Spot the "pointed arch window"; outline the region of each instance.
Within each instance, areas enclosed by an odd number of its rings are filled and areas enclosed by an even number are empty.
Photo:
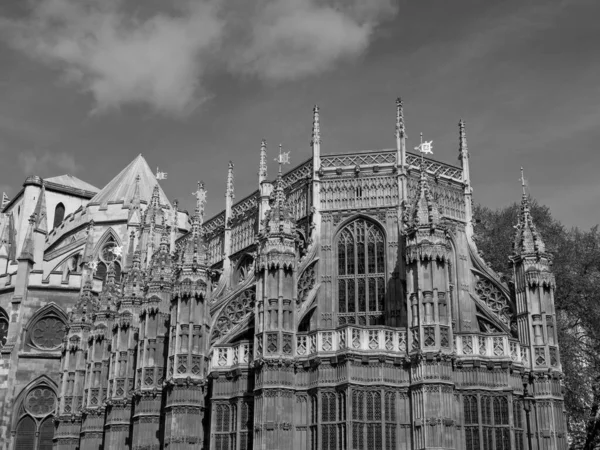
[[[65,207],[63,203],[61,202],[56,205],[54,213],[53,228],[56,228],[63,222],[65,214]]]
[[[37,385],[28,392],[23,399],[21,405],[16,410],[22,416],[18,418],[17,425],[15,429],[15,450],[50,450],[53,448],[54,426],[52,417],[55,411],[56,403],[56,394],[51,388],[45,385]]]
[[[381,323],[385,300],[385,241],[383,232],[378,226],[367,220],[360,218],[349,223],[340,232],[337,239],[338,279],[338,309],[340,316],[340,325],[347,323],[357,323],[363,325]]]

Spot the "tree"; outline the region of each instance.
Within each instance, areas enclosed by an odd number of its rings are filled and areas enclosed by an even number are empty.
[[[548,252],[554,255],[553,269],[556,279],[555,301],[562,368],[565,376],[564,381],[565,406],[567,411],[567,421],[573,449],[593,450],[600,442],[600,234],[597,226],[586,232],[575,228],[568,230],[553,218],[549,208],[531,200],[531,214]],[[512,269],[509,262],[520,205],[514,204],[496,211],[480,205],[474,208],[474,238],[479,250],[492,269],[502,274],[504,281],[512,283]]]

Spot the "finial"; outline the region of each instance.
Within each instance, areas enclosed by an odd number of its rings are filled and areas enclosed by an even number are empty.
[[[226,197],[230,197],[232,199],[236,198],[235,197],[234,192],[234,175],[233,168],[234,170],[234,165],[232,161],[229,161],[228,168],[227,182],[226,189]]]
[[[204,211],[206,200],[206,196],[207,192],[204,187],[204,183],[202,181],[198,181],[197,184],[198,187],[196,192],[192,194],[196,197],[196,204],[195,215],[194,219],[201,225],[203,220],[204,215]]]
[[[313,119],[312,138],[311,145],[317,145],[321,143],[320,124],[319,112],[319,108],[316,104],[313,109]]]
[[[520,168],[521,172],[521,177],[520,179],[522,187],[523,194],[524,198],[527,194],[526,193],[526,184],[524,176],[524,171],[523,167]]]
[[[403,113],[403,102],[399,96],[396,100],[396,137],[398,138],[405,137],[405,127]]]
[[[259,177],[260,181],[262,181],[266,179],[267,175],[267,143],[265,139],[263,138],[261,142],[260,156],[259,167]]]

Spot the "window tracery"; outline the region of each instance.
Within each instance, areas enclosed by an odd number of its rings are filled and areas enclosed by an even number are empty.
[[[357,323],[361,325],[376,324],[381,322],[385,299],[385,258],[384,235],[380,228],[367,220],[361,218],[353,221],[344,227],[338,236],[337,247],[338,269],[338,306],[340,325],[347,323]]]
[[[252,313],[253,311],[255,300],[255,287],[243,291],[232,300],[229,303],[222,311],[217,319],[213,336],[213,341],[225,335],[236,325],[244,319],[247,315]]]
[[[30,341],[33,346],[43,350],[56,350],[62,343],[63,338],[66,332],[64,320],[55,315],[49,314],[39,318],[31,327],[30,336]]]
[[[499,288],[486,278],[480,276],[476,276],[475,291],[480,300],[488,306],[488,308],[506,325],[510,327],[512,316],[511,306],[506,296]]]
[[[510,423],[508,398],[505,396],[497,396],[483,395],[478,398],[477,394],[463,396],[463,400],[465,435],[465,444],[466,450],[478,450],[482,448],[486,450],[510,450]],[[514,428],[517,429],[522,426],[520,417],[515,411],[514,418]],[[518,442],[519,437],[518,430],[515,435]],[[519,444],[517,441],[517,448],[520,449]],[[522,441],[522,429],[521,431],[521,443]]]
[[[53,448],[54,426],[52,417],[55,411],[56,405],[56,393],[49,387],[42,384],[34,387],[22,397],[21,404],[16,410],[21,417],[18,417],[18,421],[15,429],[15,450],[50,450]]]

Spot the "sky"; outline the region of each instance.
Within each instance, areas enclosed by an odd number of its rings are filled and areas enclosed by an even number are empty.
[[[15,195],[28,175],[48,177],[69,173],[101,188],[141,152],[151,166],[169,174],[160,184],[171,199],[177,198],[184,209],[193,210],[196,180],[204,180],[208,193],[207,217],[223,209],[228,160],[234,161],[236,197],[241,199],[256,189],[260,142],[264,137],[269,145],[271,177],[277,173],[275,159],[279,143],[291,153],[292,164],[309,159],[313,104],[321,107],[322,154],[394,147],[395,98],[403,97],[409,149],[418,144],[419,132],[433,142],[434,158],[458,165],[458,120],[465,119],[475,201],[496,209],[520,200],[520,169],[523,165],[530,193],[566,226],[590,227],[598,223],[600,151],[600,49],[600,2],[593,0],[508,0],[489,2],[474,0],[181,0],[166,2],[159,0],[3,0],[0,7],[0,190]]]

